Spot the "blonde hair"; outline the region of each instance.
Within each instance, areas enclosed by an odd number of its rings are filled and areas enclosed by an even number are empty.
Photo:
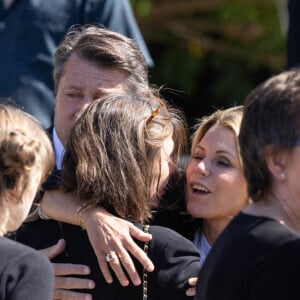
[[[239,156],[240,161],[241,163],[240,151],[238,141],[238,137],[243,114],[243,106],[237,106],[226,109],[214,111],[214,113],[208,116],[203,117],[199,121],[195,126],[195,130],[196,130],[192,136],[192,143],[191,152],[193,153],[197,145],[202,139],[209,129],[215,125],[219,125],[229,129],[235,134]]]
[[[54,156],[51,143],[47,135],[39,123],[32,117],[28,114],[17,108],[7,104],[0,104],[0,205],[3,204],[7,190],[17,188],[18,194],[18,200],[20,200],[23,192],[30,181],[30,177],[33,171],[37,168],[41,168],[43,179],[52,171],[54,164]]]

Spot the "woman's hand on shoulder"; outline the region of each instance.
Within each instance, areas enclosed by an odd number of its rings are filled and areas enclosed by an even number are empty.
[[[129,283],[129,279],[135,285],[141,284],[141,280],[137,272],[131,257],[132,254],[146,269],[149,272],[153,271],[154,267],[151,261],[142,249],[137,245],[133,239],[134,238],[143,242],[151,240],[152,236],[144,232],[126,220],[116,217],[109,213],[105,209],[98,207],[94,207],[86,210],[82,213],[83,222],[93,248],[98,260],[100,268],[106,281],[110,284],[113,280],[111,274],[112,269],[122,286],[127,286]],[[129,278],[128,280],[126,274],[128,274]]]

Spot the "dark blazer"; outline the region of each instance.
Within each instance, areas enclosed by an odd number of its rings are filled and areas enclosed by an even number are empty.
[[[149,244],[148,255],[155,265],[155,270],[151,273],[147,273],[148,280],[148,300],[183,299],[191,299],[184,294],[188,287],[187,282],[188,278],[197,276],[200,270],[199,259],[199,255],[192,242],[170,229],[159,226],[150,226],[149,231],[153,237]],[[59,258],[52,260],[55,262],[62,262],[88,265],[91,269],[91,273],[88,277],[92,279],[96,282],[96,288],[92,291],[93,299],[114,300],[122,299],[135,300],[133,299],[142,300],[142,286],[136,287],[131,284],[125,288],[121,286],[116,277],[111,285],[106,283],[99,268],[96,256],[89,242],[86,231],[81,230],[78,226],[50,221],[38,220],[38,221],[25,224],[22,231],[18,231],[17,240],[39,249],[49,246],[61,237],[65,238],[67,247],[65,252]],[[138,272],[142,279],[143,270],[140,264],[133,258]],[[144,244],[137,241],[138,245],[143,248]],[[140,228],[142,227],[141,223],[134,223]]]
[[[65,263],[84,264],[90,266],[91,270],[91,274],[87,276],[96,282],[96,288],[92,291],[93,299],[132,300],[142,300],[142,286],[136,287],[131,284],[125,288],[121,286],[116,277],[111,285],[106,283],[99,268],[96,256],[88,238],[87,233],[77,226],[50,220],[43,220],[39,219],[33,222],[26,223],[18,230],[15,236],[16,240],[37,249],[42,249],[53,245],[61,238],[66,239],[66,251],[51,261]],[[198,252],[192,243],[181,235],[170,229],[160,226],[150,226],[149,231],[153,236],[149,246],[147,254],[154,264],[155,268],[154,272],[148,273],[148,300],[160,300],[170,299],[174,300],[191,299],[184,294],[188,287],[187,282],[188,278],[197,276],[200,269]],[[180,226],[190,224],[186,214],[181,212],[181,206],[177,206],[173,209],[167,208],[162,209],[155,214],[153,222],[161,225],[172,226],[179,231],[189,232],[189,226]],[[44,185],[44,189],[54,189],[59,187],[60,179],[60,173],[55,169],[53,173]],[[140,276],[142,279],[143,270],[141,265],[133,258],[135,265]],[[135,242],[143,249],[144,244],[138,241]],[[134,222],[137,227],[143,228],[142,224]],[[48,133],[52,133],[51,127]]]

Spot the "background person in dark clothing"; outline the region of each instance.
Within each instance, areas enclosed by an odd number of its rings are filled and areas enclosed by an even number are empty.
[[[0,96],[12,98],[28,112],[38,118],[45,128],[51,125],[55,98],[52,74],[54,63],[54,52],[70,26],[76,24],[98,23],[113,31],[118,32],[135,40],[149,65],[153,64],[152,60],[136,22],[131,8],[129,0],[81,0],[77,1],[61,0],[2,0],[0,4],[0,80]]]
[[[300,34],[300,1],[298,0],[288,0],[288,16],[289,20],[287,40],[287,68],[289,69],[295,67],[300,67],[300,38],[299,40]]]

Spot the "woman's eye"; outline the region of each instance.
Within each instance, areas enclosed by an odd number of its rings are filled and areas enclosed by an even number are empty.
[[[199,160],[203,160],[204,159],[204,155],[195,154],[194,156],[193,154],[193,159]]]
[[[226,159],[218,159],[217,162],[218,165],[225,167],[229,167],[230,166],[230,162]]]

